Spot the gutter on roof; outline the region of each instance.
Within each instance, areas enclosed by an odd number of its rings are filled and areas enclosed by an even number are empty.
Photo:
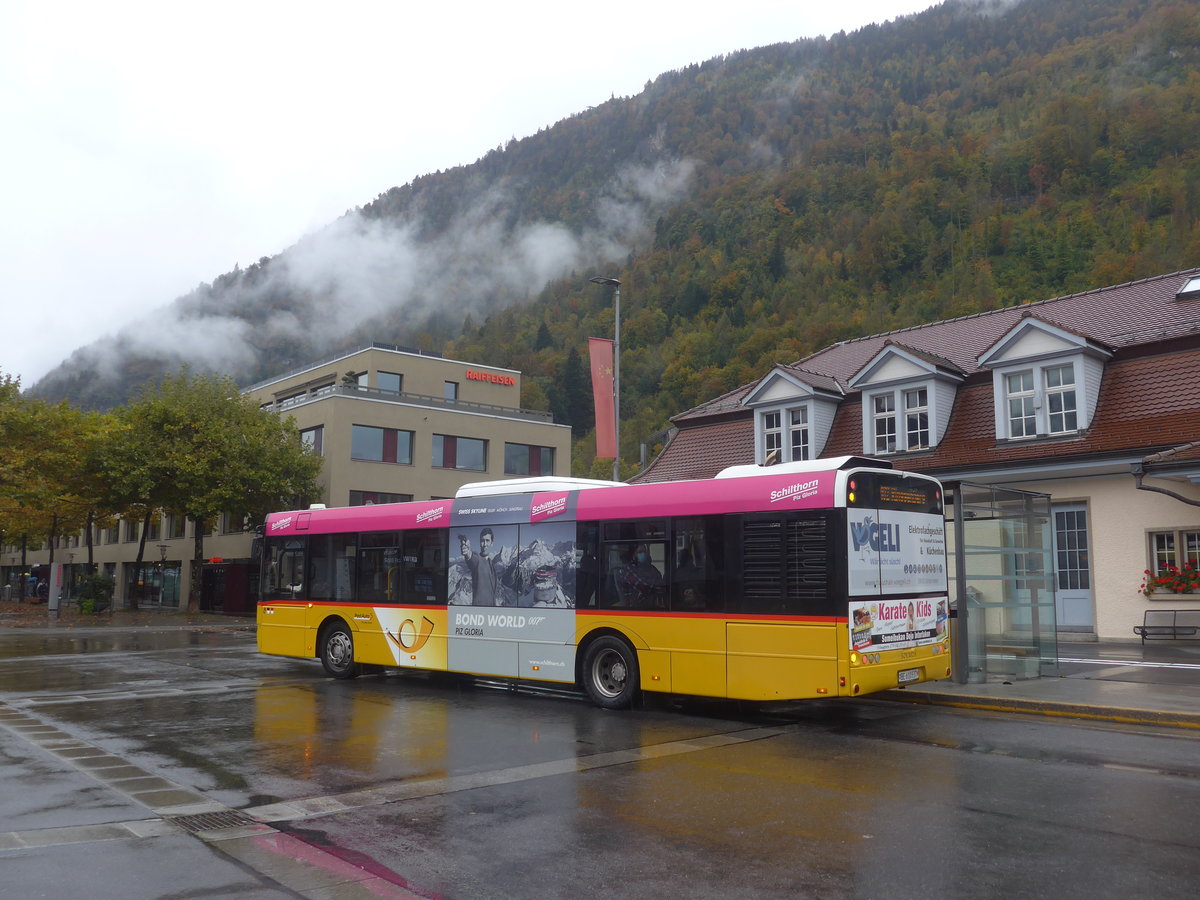
[[[1195,441],[1150,455],[1131,465],[1131,471],[1135,479],[1135,489],[1163,494],[1186,504],[1200,507],[1200,500],[1189,498],[1169,489],[1144,483],[1144,479],[1147,475],[1146,467],[1166,461],[1175,455],[1200,446],[1200,441]]]

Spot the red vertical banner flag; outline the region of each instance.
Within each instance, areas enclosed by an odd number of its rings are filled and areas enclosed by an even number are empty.
[[[589,352],[596,425],[596,457],[613,459],[617,458],[614,394],[613,340],[589,338]]]

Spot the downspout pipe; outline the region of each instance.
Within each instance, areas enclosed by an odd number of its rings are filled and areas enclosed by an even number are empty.
[[[1131,471],[1135,479],[1136,489],[1163,494],[1189,505],[1200,507],[1200,500],[1190,498],[1169,489],[1144,483],[1144,478],[1149,474],[1146,470],[1148,466],[1158,462],[1162,462],[1177,454],[1200,446],[1200,441],[1195,441],[1171,449],[1147,456],[1139,462],[1131,464]]]

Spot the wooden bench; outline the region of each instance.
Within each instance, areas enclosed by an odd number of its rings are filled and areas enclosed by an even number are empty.
[[[1195,639],[1200,628],[1200,610],[1177,610],[1147,609],[1144,614],[1144,621],[1142,625],[1133,627],[1134,632],[1141,636],[1143,645],[1148,639]]]

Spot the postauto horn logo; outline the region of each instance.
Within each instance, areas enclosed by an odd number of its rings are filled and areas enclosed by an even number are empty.
[[[406,619],[402,622],[397,630],[396,634],[386,631],[387,637],[398,646],[408,653],[415,654],[427,643],[436,625],[429,618],[422,616],[420,630],[412,618]]]

